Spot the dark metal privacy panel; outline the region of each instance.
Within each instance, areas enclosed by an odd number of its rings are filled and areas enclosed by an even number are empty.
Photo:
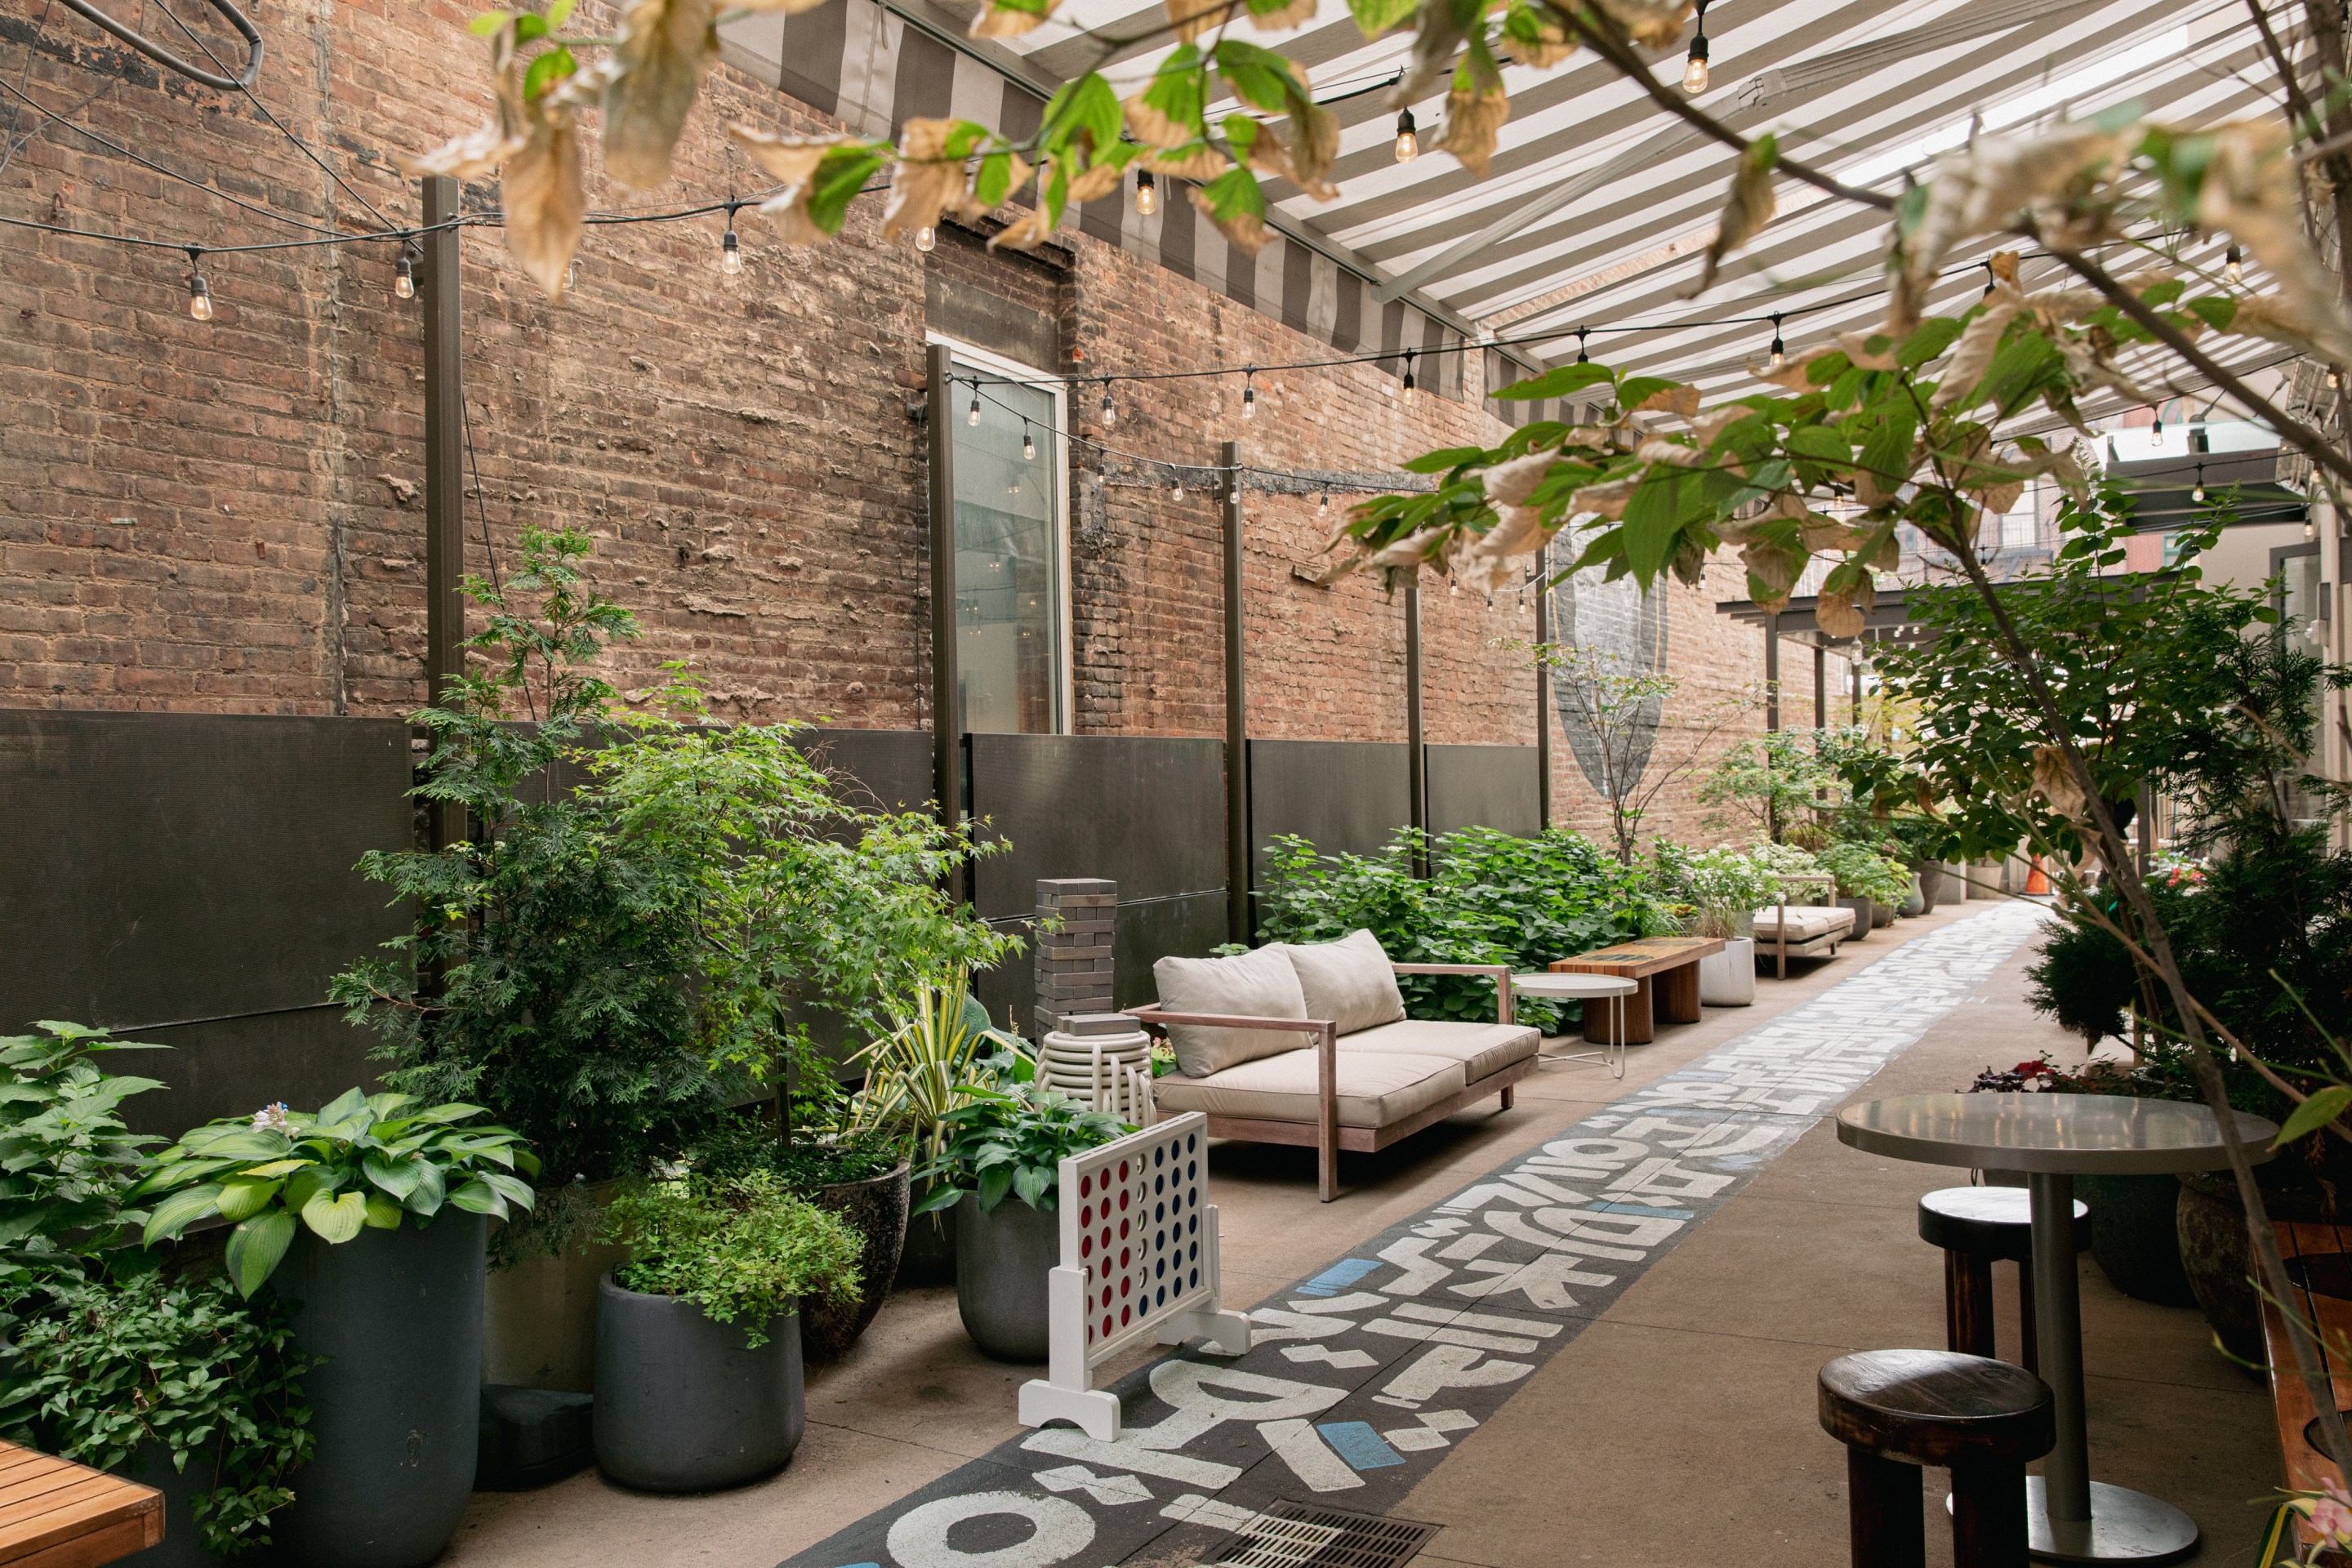
[[[289,1023],[278,1015],[322,1004],[329,977],[406,926],[383,890],[353,869],[364,851],[411,847],[408,727],[395,720],[0,710],[0,1026],[12,1032],[40,1017],[144,1028],[177,1021],[227,1020],[155,1037],[185,1049],[125,1068],[177,1084],[167,1122],[283,1100],[300,1104],[313,1077],[335,1093],[363,1076],[366,1037],[324,1009]],[[287,1042],[292,1057],[263,1047],[268,1038]],[[143,1122],[161,1113],[132,1102]]]
[[[1440,834],[1468,826],[1483,826],[1522,837],[1533,837],[1539,828],[1537,752],[1533,746],[1454,744],[1430,744],[1426,749],[1429,783],[1431,832]]]
[[[800,732],[799,741],[811,758],[847,783],[846,797],[861,806],[896,811],[928,810],[932,802],[931,741],[929,731],[889,731],[850,729],[819,726]]]
[[[1156,999],[1152,964],[1165,955],[1204,956],[1227,939],[1225,893],[1222,888],[1186,896],[1121,904],[1117,911],[1114,942],[1116,1004],[1123,1008]],[[1025,952],[973,978],[973,990],[1000,1026],[1011,1017],[1024,1036],[1034,1035],[1034,980],[1030,955]],[[998,921],[998,929],[1028,931],[1027,921]]]
[[[1279,834],[1305,836],[1323,853],[1371,853],[1389,842],[1410,820],[1408,748],[1402,742],[1253,740],[1250,743],[1253,880],[1263,883],[1266,844]]]
[[[1034,907],[1038,879],[1093,876],[1115,879],[1122,902],[1223,889],[1223,742],[1213,739],[976,733],[968,737],[971,798],[973,817],[990,820],[982,837],[1009,842],[1010,848],[978,864],[974,903],[991,919],[1027,914]]]

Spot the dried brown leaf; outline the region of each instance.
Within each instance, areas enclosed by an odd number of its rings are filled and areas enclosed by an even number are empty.
[[[982,209],[970,195],[966,161],[944,157],[946,140],[955,121],[942,118],[913,118],[904,122],[898,142],[900,158],[893,169],[882,230],[885,239],[896,239],[903,233],[936,228],[943,214],[974,217]]]
[[[1673,413],[1687,419],[1695,417],[1697,412],[1700,396],[1699,389],[1694,384],[1681,384],[1652,393],[1633,412],[1662,411]]]
[[[1229,158],[1202,143],[1195,143],[1192,149],[1181,157],[1168,157],[1154,153],[1147,153],[1140,162],[1157,174],[1205,184],[1232,166]]]
[[[1900,338],[1889,337],[1885,348],[1874,352],[1866,346],[1874,338],[1888,336],[1883,330],[1848,331],[1838,334],[1838,342],[1854,367],[1874,371],[1889,371],[1898,368],[1897,349]]]
[[[1181,42],[1192,42],[1205,29],[1224,17],[1231,0],[1164,0],[1165,10],[1177,39]]]
[[[1832,638],[1844,640],[1859,636],[1865,626],[1865,616],[1846,593],[1830,589],[1825,586],[1815,600],[1815,622],[1822,631]]]
[[[1283,133],[1274,125],[1261,124],[1250,146],[1247,160],[1250,167],[1270,176],[1289,180],[1307,195],[1321,202],[1337,198],[1339,188],[1318,174],[1309,175],[1299,167]]]
[[[2079,786],[2063,749],[2055,744],[2043,744],[2034,748],[2032,793],[2042,797],[2055,813],[2078,824],[2087,821],[2087,796]]]
[[[1573,493],[1569,503],[1569,511],[1573,514],[1591,514],[1613,520],[1622,520],[1624,509],[1640,483],[1640,476],[1636,476],[1584,486]]]
[[[2288,129],[2284,121],[2248,121],[2221,126],[2199,193],[2198,219],[2204,228],[2229,232],[2258,260],[2278,283],[2276,319],[2294,327],[2317,349],[2322,357],[2340,366],[2352,366],[2352,321],[2347,320],[2332,276],[2307,242],[2301,220],[2298,176],[2288,150]]]
[[[523,147],[506,161],[501,180],[501,198],[508,247],[522,269],[550,295],[559,300],[566,290],[571,265],[584,233],[585,198],[582,152],[572,110],[543,101],[530,110],[530,129]]]
[[[1514,59],[1538,70],[1551,68],[1574,53],[1578,46],[1562,24],[1538,12],[1535,20],[1536,41],[1531,44],[1521,38],[1512,37],[1509,47]]]
[[[2021,309],[2021,301],[2005,293],[1986,303],[1956,342],[1930,406],[1940,409],[1958,405],[1964,410],[1975,406],[1974,393],[2009,327]]]
[[[1538,451],[1492,466],[1483,472],[1483,488],[1488,502],[1499,508],[1522,506],[1559,460],[1557,452]]]
[[[1743,247],[1768,225],[1777,211],[1774,191],[1774,167],[1751,151],[1736,160],[1735,173],[1715,235],[1705,254],[1701,273],[1686,298],[1701,293],[1714,284],[1721,261]]]
[[[1979,136],[1969,147],[1941,156],[1934,166],[1922,220],[1905,243],[1901,268],[1891,289],[1885,331],[1899,340],[1917,324],[1928,290],[1951,250],[1970,237],[2008,229],[2025,213],[2045,227],[2044,238],[2056,241],[2070,212],[2081,211],[2116,172],[2137,133],[2128,130],[2107,130],[2090,122],[2069,122],[2041,135]]]
[[[1402,110],[1426,98],[1437,85],[1453,72],[1456,53],[1465,38],[1462,18],[1449,0],[1420,0],[1414,24],[1414,37],[1410,60],[1388,96],[1388,107]]]
[[[1072,205],[1081,205],[1099,199],[1120,188],[1126,173],[1122,166],[1108,163],[1097,163],[1069,178],[1066,200]]]
[[[782,188],[757,209],[773,224],[786,244],[818,245],[830,237],[810,219],[807,208],[808,184],[827,150],[849,139],[839,137],[808,138],[786,137],[739,123],[730,126],[730,136],[751,161],[779,182]]]
[[[1041,205],[1023,210],[1015,220],[989,239],[988,248],[1029,251],[1051,237],[1056,226],[1047,219],[1045,207]]]
[[[1446,547],[1454,536],[1449,529],[1433,527],[1412,533],[1366,556],[1362,564],[1384,567],[1410,567],[1433,563],[1441,571],[1444,569]]]
[[[1499,85],[1485,89],[1456,85],[1449,94],[1443,134],[1434,146],[1448,153],[1480,179],[1486,178],[1500,129],[1511,111],[1509,97]]]
[[[1139,92],[1125,100],[1123,108],[1127,127],[1138,141],[1150,148],[1168,150],[1182,147],[1198,140],[1192,127],[1178,123],[1154,106],[1146,102],[1143,93]]]
[[[1774,614],[1786,607],[1790,588],[1802,566],[1795,548],[1763,538],[1750,538],[1741,546],[1741,558],[1747,569],[1751,599],[1759,607]]]
[[[623,12],[616,45],[596,74],[602,87],[603,145],[605,172],[618,183],[635,189],[652,188],[668,180],[674,149],[705,71],[719,58],[715,0],[635,0]]]
[[[1282,30],[1299,26],[1313,19],[1318,13],[1318,0],[1293,0],[1290,4],[1277,10],[1251,13],[1250,19],[1254,26],[1262,30]]]
[[[1688,0],[1596,0],[1597,7],[1621,26],[1637,44],[1651,47],[1662,47],[1677,40],[1695,6]]]
[[[969,36],[980,38],[1003,38],[1022,36],[1043,25],[1057,6],[1060,0],[1048,0],[1042,11],[1034,12],[1003,7],[989,0],[971,27]]]
[[[1707,454],[1696,447],[1675,441],[1655,437],[1643,440],[1636,449],[1635,456],[1644,462],[1661,462],[1678,467],[1692,468],[1705,465],[1709,461]]]
[[[1557,531],[1538,510],[1512,505],[1497,507],[1497,521],[1462,552],[1455,570],[1464,586],[1479,593],[1493,593],[1511,584],[1519,574],[1514,559],[1533,554]]]
[[[462,179],[478,179],[497,170],[506,160],[522,150],[530,135],[529,112],[522,100],[520,69],[515,53],[515,31],[510,23],[494,37],[491,47],[495,87],[493,117],[482,127],[419,156],[394,153],[394,162],[404,174],[414,176],[438,174]]]
[[[1703,415],[1688,415],[1702,447],[1711,447],[1726,429],[1740,419],[1754,413],[1754,409],[1739,405],[1728,405],[1708,411]]]

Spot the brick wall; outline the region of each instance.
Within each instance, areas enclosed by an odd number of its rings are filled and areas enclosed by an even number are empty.
[[[880,201],[866,198],[831,247],[789,250],[747,209],[739,279],[719,272],[720,217],[592,228],[572,298],[552,305],[509,264],[495,228],[465,236],[469,571],[509,566],[525,521],[572,522],[595,536],[597,579],[640,616],[645,636],[613,658],[623,689],[647,684],[665,660],[692,658],[728,719],[817,718],[888,729],[927,724],[925,329],[955,331],[973,312],[1046,324],[1057,370],[1088,376],[1330,358],[1327,346],[1152,264],[1075,232],[1034,258],[994,254],[951,228],[929,257],[878,237]],[[0,706],[398,715],[419,703],[424,636],[421,315],[393,294],[391,247],[328,247],[206,258],[215,320],[188,319],[183,256],[7,229],[0,249]],[[1376,476],[1431,447],[1497,439],[1505,427],[1477,408],[1478,355],[1467,400],[1402,396],[1396,377],[1370,365],[1259,374],[1256,418],[1244,422],[1234,379],[1120,381],[1115,427],[1099,427],[1094,387],[1075,398],[1073,451],[1071,547],[1076,714],[1082,731],[1222,733],[1219,501],[1196,483],[1178,500],[1153,458],[1210,467],[1231,437],[1248,464],[1331,476]],[[385,154],[424,149],[479,119],[485,97],[462,6],[325,0],[312,8],[269,6],[263,100],[393,223],[418,221],[417,198]],[[1252,731],[1275,738],[1403,738],[1402,605],[1368,576],[1317,587],[1323,542],[1350,493],[1256,481],[1246,490]],[[180,84],[63,15],[0,18],[0,58],[37,100],[225,192],[313,223],[372,228],[376,220],[240,100]],[[225,245],[296,231],[148,172],[26,111],[18,134],[37,130],[0,172],[0,214]],[[1427,735],[1431,741],[1530,742],[1534,675],[1499,642],[1533,635],[1528,596],[1453,595],[1423,585]],[[735,118],[801,133],[824,128],[814,114],[723,70],[712,78],[668,190],[628,195],[593,182],[596,205],[702,199],[763,182],[715,132]],[[1737,567],[1715,567],[1704,589],[1671,587],[1672,668],[1688,679],[1658,745],[1668,755],[1684,709],[1760,679],[1760,639],[1712,610],[1741,592]],[[1591,824],[1597,803],[1563,743],[1555,747],[1555,814]],[[1791,651],[1790,723],[1810,711],[1810,662]],[[1680,791],[1654,826],[1700,833]],[[466,192],[469,210],[496,205],[489,184]]]

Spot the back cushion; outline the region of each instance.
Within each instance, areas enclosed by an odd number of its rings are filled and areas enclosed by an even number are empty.
[[[1341,1036],[1405,1018],[1405,1009],[1395,975],[1386,952],[1370,930],[1360,930],[1337,942],[1313,944],[1282,944],[1301,986],[1308,1018],[1335,1020]]]
[[[1297,973],[1282,947],[1276,944],[1236,956],[1203,959],[1167,956],[1155,961],[1154,972],[1160,1004],[1170,1012],[1306,1019],[1309,1016]],[[1189,1077],[1202,1077],[1244,1062],[1311,1045],[1314,1037],[1304,1031],[1254,1030],[1173,1025],[1168,1030],[1180,1068]]]

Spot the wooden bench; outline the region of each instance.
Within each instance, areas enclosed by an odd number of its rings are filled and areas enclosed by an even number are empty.
[[[0,1441],[0,1563],[11,1568],[96,1568],[161,1542],[163,1533],[163,1505],[161,1492],[88,1467]]]
[[[1623,1005],[1624,1043],[1647,1044],[1655,1038],[1655,1023],[1694,1023],[1702,1018],[1698,961],[1726,948],[1721,938],[1675,937],[1635,940],[1552,963],[1549,972],[1601,973],[1636,981],[1636,992]],[[1584,1038],[1594,1043],[1607,1043],[1610,1036],[1606,1009],[1585,1008]]]
[[[2352,1342],[2352,1237],[2331,1225],[2277,1221],[2273,1226],[2291,1274],[2303,1276],[2292,1303],[2326,1342],[2339,1345]],[[2266,1299],[2262,1302],[2265,1348],[2286,1489],[2316,1491],[2328,1482],[2343,1485],[2343,1470],[2315,1445],[2316,1408],[2300,1374],[2279,1309]],[[2333,1370],[2333,1387],[2339,1409],[2352,1408],[2352,1371],[2337,1363]]]

